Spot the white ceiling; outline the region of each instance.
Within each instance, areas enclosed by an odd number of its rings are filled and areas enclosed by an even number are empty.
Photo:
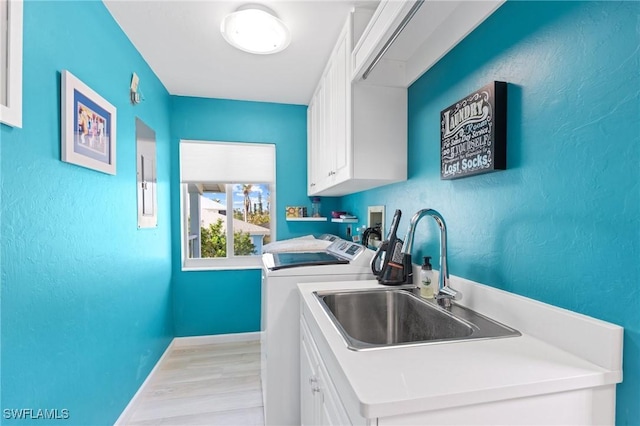
[[[104,0],[106,7],[171,94],[177,95],[285,103],[307,105],[352,6],[376,8],[377,0],[297,0],[291,1],[267,0],[249,1],[177,0]],[[272,55],[254,55],[237,50],[226,43],[219,30],[223,17],[246,3],[259,3],[272,9],[291,31],[292,41],[285,51]],[[144,80],[139,86],[144,94]]]

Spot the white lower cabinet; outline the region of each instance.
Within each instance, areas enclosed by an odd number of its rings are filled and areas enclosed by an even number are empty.
[[[318,352],[304,319],[301,319],[300,365],[301,373],[301,424],[305,426],[326,425],[350,425],[351,423],[344,407]]]

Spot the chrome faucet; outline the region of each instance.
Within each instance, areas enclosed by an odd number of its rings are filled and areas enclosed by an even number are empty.
[[[431,209],[422,209],[415,214],[412,218],[409,225],[402,249],[403,256],[411,256],[412,247],[417,223],[425,216],[429,215],[434,218],[440,229],[440,268],[438,282],[438,292],[435,298],[442,307],[449,308],[451,305],[451,300],[462,300],[462,293],[449,286],[449,279],[447,257],[447,235],[446,224],[441,214],[435,210]]]

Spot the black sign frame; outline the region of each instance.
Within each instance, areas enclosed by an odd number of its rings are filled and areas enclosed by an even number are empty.
[[[441,167],[440,172],[442,180],[449,180],[506,169],[506,138],[507,82],[495,81],[474,92],[440,112],[441,160]]]

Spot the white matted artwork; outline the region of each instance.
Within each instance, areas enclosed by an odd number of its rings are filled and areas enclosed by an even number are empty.
[[[61,144],[61,160],[67,162],[113,175],[116,175],[116,108],[68,71],[64,70],[62,74],[61,95],[61,127],[62,131]]]
[[[13,127],[22,127],[22,79],[23,35],[23,0],[0,0],[0,122]]]

